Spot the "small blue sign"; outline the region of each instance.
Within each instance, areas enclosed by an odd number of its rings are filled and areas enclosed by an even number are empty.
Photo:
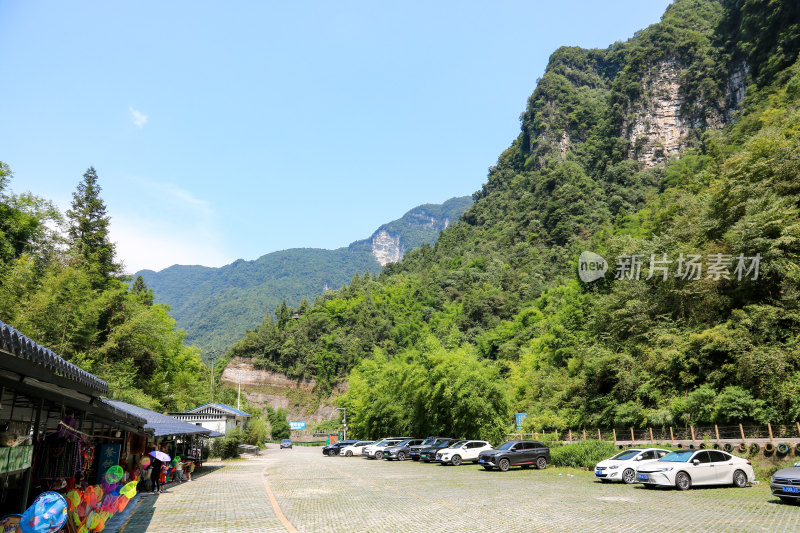
[[[522,430],[523,428],[523,422],[527,415],[527,413],[516,413],[515,416],[516,429],[518,430]]]
[[[290,427],[290,430],[293,431],[299,430],[303,430],[307,427],[305,422],[291,422],[289,423]]]

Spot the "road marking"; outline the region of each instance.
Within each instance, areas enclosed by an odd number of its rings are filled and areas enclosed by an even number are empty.
[[[273,493],[267,480],[267,467],[266,465],[262,471],[262,479],[275,515],[284,526],[289,533],[297,533],[297,530],[283,513]]]

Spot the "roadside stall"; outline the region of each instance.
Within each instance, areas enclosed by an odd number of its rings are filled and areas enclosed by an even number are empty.
[[[86,488],[106,483],[106,490],[112,486],[117,492],[105,500],[104,508],[109,515],[121,505],[120,482],[132,473],[118,467],[134,457],[147,436],[144,419],[105,403],[100,396],[108,392],[107,384],[95,376],[66,361],[50,350],[39,345],[10,326],[0,322],[0,517],[34,513],[31,509],[56,505],[69,494],[83,496]],[[111,467],[117,467],[112,476],[106,476]],[[100,502],[94,502],[99,510]]]

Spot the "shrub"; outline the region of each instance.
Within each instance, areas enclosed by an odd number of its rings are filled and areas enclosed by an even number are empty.
[[[617,447],[613,443],[605,441],[587,440],[556,447],[551,449],[551,460],[553,465],[557,466],[579,468],[592,468],[599,462],[612,456],[618,451]]]

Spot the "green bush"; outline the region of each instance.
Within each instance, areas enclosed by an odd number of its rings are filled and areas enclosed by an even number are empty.
[[[619,450],[613,443],[605,441],[586,440],[553,448],[551,448],[551,460],[553,465],[557,466],[579,468],[593,468],[597,463],[614,455]]]

